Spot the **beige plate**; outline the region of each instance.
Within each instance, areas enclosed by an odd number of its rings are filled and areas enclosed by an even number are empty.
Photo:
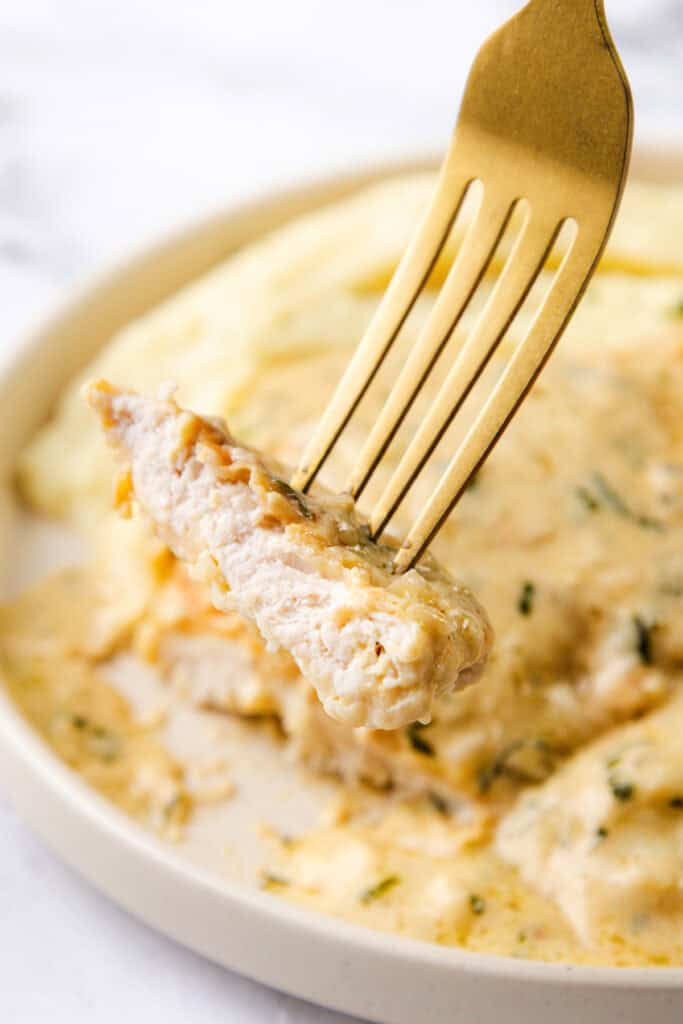
[[[234,759],[240,796],[222,807],[202,810],[185,843],[178,846],[163,845],[106,803],[63,766],[26,725],[0,690],[0,778],[23,815],[68,863],[138,917],[215,961],[275,987],[337,1009],[388,1024],[498,1024],[502,1018],[533,1024],[573,1024],[582,1017],[605,1024],[646,1019],[649,1024],[669,1024],[683,1015],[683,971],[551,966],[468,953],[376,933],[297,909],[260,890],[249,879],[259,855],[258,819],[292,831],[312,816],[328,787],[308,782],[294,769],[285,770],[271,743],[258,735],[245,742],[239,726],[227,725],[225,742],[240,754]],[[8,479],[18,450],[48,413],[65,382],[121,327],[245,242],[292,217],[345,194],[370,181],[408,168],[404,165],[339,176],[231,209],[155,246],[99,280],[51,318],[20,348],[18,357],[0,380],[0,472]],[[0,562],[5,592],[13,591],[44,568],[47,552],[52,561],[69,558],[69,538],[54,529],[28,521],[15,507],[8,486],[3,490]],[[636,168],[643,176],[683,180],[683,155],[658,153],[639,155]],[[206,742],[207,716],[184,711],[174,726],[173,744],[182,747]],[[119,674],[124,687],[130,683],[125,666]]]

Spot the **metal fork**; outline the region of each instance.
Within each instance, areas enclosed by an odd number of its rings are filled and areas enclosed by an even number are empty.
[[[358,499],[480,285],[516,207],[523,202],[525,220],[483,311],[465,339],[426,416],[374,508],[369,524],[373,538],[380,536],[476,382],[538,278],[566,222],[574,222],[575,233],[556,270],[543,303],[395,557],[394,571],[403,572],[419,559],[514,415],[575,311],[606,245],[622,195],[631,153],[633,117],[630,87],[606,23],[603,0],[532,0],[483,45],[470,72],[457,124],[430,204],[293,477],[293,486],[307,491],[372,382],[421,291],[474,182],[483,184],[483,197],[434,306],[364,446],[345,489]]]

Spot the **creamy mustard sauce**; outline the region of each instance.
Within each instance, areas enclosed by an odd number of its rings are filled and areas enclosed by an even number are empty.
[[[141,652],[171,680],[180,675],[190,698],[223,714],[276,714],[293,754],[311,769],[341,775],[337,813],[309,834],[275,841],[262,883],[283,897],[374,927],[437,942],[535,959],[614,964],[683,964],[683,912],[678,884],[683,874],[683,755],[675,742],[683,661],[683,263],[683,193],[678,189],[632,188],[605,261],[564,340],[519,414],[433,545],[434,556],[474,590],[489,613],[497,639],[488,667],[478,685],[438,701],[431,725],[386,734],[330,723],[286,656],[265,650],[249,627],[210,611],[207,595],[140,540],[118,544],[138,574],[124,586],[106,588],[113,569],[99,567],[96,577],[107,594],[103,612],[120,623],[108,645],[71,652],[81,692],[100,693],[97,666],[114,649]],[[149,392],[166,378],[178,380],[180,401],[204,413],[225,415],[236,435],[289,464],[296,461],[403,249],[432,182],[421,178],[388,184],[304,220],[243,253],[120,335],[86,373]],[[79,401],[76,383],[20,462],[21,491],[35,507],[92,528],[110,503],[111,467]],[[0,631],[13,696],[62,757],[130,811],[127,789],[149,759],[147,750],[131,751],[132,772],[107,790],[90,734],[66,740],[48,724],[74,704],[44,657],[40,674],[29,673],[43,632],[16,624],[17,608],[4,611]],[[433,289],[417,305],[385,370],[340,443],[325,482],[340,487],[394,374],[433,302]],[[459,432],[452,429],[391,528],[401,534],[429,495]],[[28,619],[70,604],[70,582],[62,578],[27,597]],[[430,399],[429,388],[402,431],[363,504],[370,505]],[[103,689],[87,719],[112,730],[117,718]],[[85,602],[80,636],[98,625],[92,602]],[[524,309],[505,343],[509,352],[532,312]],[[52,628],[54,642],[68,633],[68,623]]]
[[[680,893],[683,815],[673,790],[652,809],[648,803],[629,825],[610,820],[615,810],[636,802],[646,786],[613,790],[601,758],[588,747],[587,779],[581,791],[579,809],[566,818],[556,810],[552,841],[561,849],[597,801],[603,817],[584,827],[583,846],[551,872],[528,871],[529,844],[495,843],[497,825],[520,792],[542,793],[574,751],[607,731],[620,744],[618,725],[668,701],[681,683],[683,454],[677,395],[683,394],[683,347],[680,328],[663,313],[661,334],[643,359],[642,352],[593,351],[566,357],[559,352],[508,434],[434,545],[437,556],[472,586],[491,616],[498,642],[481,684],[441,704],[432,725],[416,735],[422,750],[404,751],[416,737],[377,737],[377,743],[394,744],[393,757],[427,761],[436,789],[429,800],[368,828],[363,815],[283,848],[274,887],[280,894],[377,927],[477,949],[540,959],[622,964],[683,964]],[[447,826],[442,852],[433,854],[425,834],[437,813],[449,813],[448,790],[470,794],[477,826],[457,853],[464,827]],[[609,889],[616,867],[603,854],[631,843],[644,871],[638,879],[626,869],[622,891]],[[683,756],[671,745],[663,755],[674,777],[673,789],[683,789]],[[539,814],[528,834],[542,845],[544,818]],[[666,881],[660,884],[663,844],[673,828],[676,837],[668,839]],[[282,387],[280,374],[268,385],[268,407]],[[379,887],[370,903],[363,895],[370,883]],[[579,926],[586,913],[594,919],[590,930]]]
[[[158,724],[137,721],[128,703],[107,681],[97,664],[119,647],[131,620],[119,614],[109,615],[102,594],[87,575],[68,569],[33,589],[11,607],[0,611],[0,634],[2,638],[1,674],[8,691],[29,721],[64,762],[79,773],[92,786],[126,812],[169,839],[178,839],[192,810],[193,799],[186,784],[184,767],[168,754],[158,737]]]

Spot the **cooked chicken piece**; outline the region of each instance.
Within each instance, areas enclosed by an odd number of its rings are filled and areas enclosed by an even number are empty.
[[[556,902],[586,944],[596,941],[605,930],[621,936],[636,931],[643,946],[660,956],[675,955],[673,937],[680,937],[680,916],[683,911],[683,755],[680,738],[683,727],[683,701],[679,695],[663,708],[610,733],[578,753],[542,785],[523,793],[497,829],[497,852],[546,898]]]
[[[187,568],[169,555],[170,569],[159,581],[143,615],[133,627],[130,640],[133,651],[157,669],[176,693],[200,708],[252,718],[278,715],[284,696],[292,686],[303,683],[300,672],[287,651],[267,649],[257,627],[235,611],[231,613],[216,611],[210,599],[210,589],[198,581],[191,580]]]
[[[211,578],[213,603],[220,609],[237,609],[255,622],[267,642],[289,651],[304,675],[314,685],[327,713],[348,724],[391,730],[416,720],[428,721],[435,696],[472,681],[484,663],[492,636],[487,617],[473,596],[427,557],[419,567],[399,576],[391,575],[392,548],[373,543],[356,517],[350,498],[305,498],[280,478],[281,469],[235,443],[222,422],[206,420],[179,408],[169,395],[153,401],[99,382],[87,388],[87,399],[100,416],[108,441],[130,470],[117,490],[121,501],[134,496],[162,539],[177,556]]]

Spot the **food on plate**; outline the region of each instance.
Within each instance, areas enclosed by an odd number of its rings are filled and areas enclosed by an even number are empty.
[[[121,522],[110,508],[116,464],[80,395],[85,381],[105,377],[114,387],[154,395],[166,380],[176,381],[178,405],[226,420],[245,446],[285,465],[295,464],[403,251],[433,185],[429,174],[389,180],[301,218],[248,246],[116,335],[67,390],[18,463],[19,490],[33,511],[74,529],[91,552],[81,565],[36,586],[0,612],[2,669],[13,698],[59,755],[129,813],[165,834],[164,813],[181,844],[205,833],[214,795],[227,816],[246,806],[239,836],[269,825],[246,875],[280,897],[377,928],[471,949],[542,960],[619,965],[683,965],[683,910],[678,892],[681,864],[680,690],[683,679],[683,314],[683,190],[674,186],[630,184],[606,255],[563,340],[515,420],[433,544],[434,558],[482,600],[496,637],[477,685],[434,696],[430,720],[383,730],[335,720],[326,713],[312,683],[286,649],[269,649],[256,626],[238,611],[213,608],[210,573],[189,574],[140,516]],[[433,303],[463,233],[456,230],[386,363],[339,443],[321,481],[330,494],[339,491],[384,397]],[[419,511],[460,434],[453,425],[392,524],[400,537]],[[412,410],[366,495],[369,508],[439,385],[436,378]],[[486,371],[488,388],[541,298],[550,267]],[[138,704],[148,684],[165,698],[163,721]],[[269,757],[273,795],[260,801],[252,780]],[[295,497],[284,493],[275,502],[295,527],[301,525]],[[484,282],[481,300],[464,321],[465,330],[493,287],[499,262]],[[463,336],[458,330],[435,370],[450,364]],[[199,752],[186,745],[190,718],[202,735]],[[117,747],[100,741],[93,728],[123,736]]]
[[[496,846],[505,861],[518,867],[521,876],[544,896],[556,900],[587,946],[603,931],[627,935],[633,928],[649,932],[648,941],[665,958],[678,946],[683,905],[683,761],[680,738],[683,727],[683,701],[679,695],[664,709],[613,731],[577,755],[542,786],[520,796],[497,830]]]
[[[119,488],[126,501],[133,495],[157,533],[174,554],[209,580],[214,605],[225,612],[237,609],[256,624],[267,642],[290,652],[303,675],[312,683],[328,715],[348,725],[392,730],[418,720],[429,721],[434,698],[478,676],[489,646],[489,623],[473,597],[428,558],[403,575],[392,575],[393,548],[372,542],[348,498],[304,496],[287,485],[284,471],[233,440],[224,424],[206,420],[179,407],[170,396],[153,401],[99,382],[87,388],[87,399],[100,418],[108,440],[126,469]]]

